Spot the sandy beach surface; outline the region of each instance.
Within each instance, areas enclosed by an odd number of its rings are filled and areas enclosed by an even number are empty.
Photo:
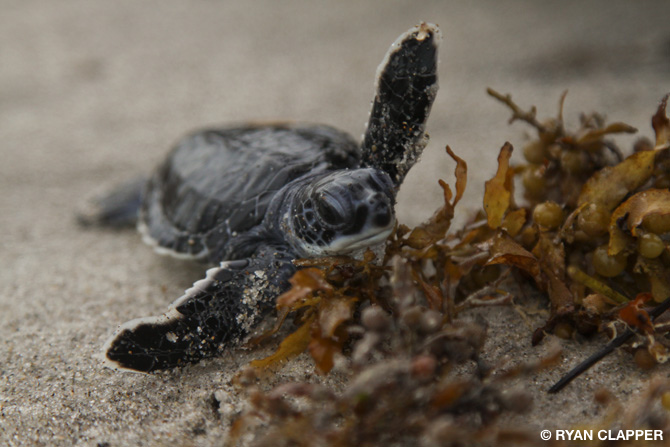
[[[119,372],[102,366],[100,348],[119,324],[136,317],[159,314],[193,282],[203,276],[205,267],[156,256],[133,231],[83,230],[75,224],[74,212],[87,198],[152,169],[178,137],[195,128],[233,122],[284,119],[329,123],[358,137],[363,131],[372,97],[375,71],[390,43],[402,32],[423,20],[440,24],[443,36],[440,54],[440,90],[427,128],[431,139],[422,159],[408,177],[399,196],[398,220],[413,225],[430,216],[442,200],[437,178],[453,182],[453,163],[443,149],[448,143],[469,165],[468,190],[457,211],[459,223],[480,206],[484,181],[495,173],[497,151],[506,140],[515,144],[519,158],[527,126],[507,126],[508,110],[485,94],[486,86],[511,93],[522,106],[537,105],[539,117],[555,116],[562,91],[569,89],[565,110],[567,124],[577,124],[579,112],[601,111],[612,121],[625,121],[651,137],[650,118],[660,98],[670,91],[670,2],[486,1],[277,1],[79,0],[0,0],[0,347],[0,445],[13,446],[208,446],[223,445],[231,422],[245,407],[245,394],[230,383],[237,369],[264,353],[232,351],[222,357],[174,371],[148,375]],[[633,398],[654,374],[668,376],[667,364],[645,373],[634,367],[628,354],[616,353],[563,393],[549,397],[543,391],[577,360],[604,342],[601,338],[585,344],[564,340],[564,364],[519,385],[535,394],[535,411],[521,422],[534,429],[567,428],[599,415],[591,393],[604,384],[624,399]],[[491,330],[486,356],[522,361],[543,355],[548,347],[530,347],[530,329],[513,309],[487,309]],[[310,362],[301,357],[271,381],[314,377]],[[633,137],[618,139],[623,148],[629,148]]]

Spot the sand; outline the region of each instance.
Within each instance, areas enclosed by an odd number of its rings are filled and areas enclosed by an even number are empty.
[[[440,90],[428,127],[432,139],[422,159],[408,177],[399,198],[399,220],[412,225],[431,215],[442,199],[437,178],[452,181],[453,163],[443,150],[447,143],[470,164],[468,191],[458,210],[459,222],[479,206],[485,180],[494,174],[497,151],[507,139],[520,149],[528,127],[507,125],[508,111],[484,93],[487,86],[511,93],[522,106],[537,105],[540,117],[555,116],[560,93],[569,88],[565,111],[568,123],[577,123],[578,112],[602,111],[613,121],[623,120],[651,136],[650,119],[659,99],[670,90],[670,34],[667,26],[668,2],[398,1],[255,1],[245,2],[154,0],[0,1],[0,231],[0,445],[88,445],[95,446],[176,445],[221,446],[231,421],[245,406],[244,394],[229,382],[239,367],[262,353],[232,351],[221,358],[171,372],[149,375],[122,373],[102,367],[99,349],[119,324],[136,317],[160,313],[193,282],[204,275],[204,267],[156,256],[133,231],[81,230],[72,216],[83,201],[119,182],[150,171],[179,136],[197,127],[250,120],[292,119],[329,123],[357,135],[362,134],[373,92],[374,72],[391,41],[422,19],[440,24],[444,38],[440,52]],[[534,428],[566,428],[598,414],[590,395],[599,385],[611,385],[619,396],[635,395],[653,374],[667,375],[667,365],[645,374],[632,366],[629,357],[618,352],[560,396],[548,397],[543,390],[576,360],[602,343],[602,338],[586,345],[565,341],[566,364],[523,385],[536,395],[536,412],[524,421]],[[547,347],[530,348],[530,332],[514,310],[500,309],[486,313],[493,323],[487,354],[520,360],[540,357]],[[313,369],[304,358],[285,369],[275,380],[310,377]],[[619,139],[625,148],[633,139]],[[212,395],[221,405],[213,408]]]

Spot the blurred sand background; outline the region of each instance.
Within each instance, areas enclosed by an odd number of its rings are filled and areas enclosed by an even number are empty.
[[[79,229],[73,218],[74,210],[88,197],[151,169],[179,136],[196,127],[261,119],[290,119],[329,123],[358,136],[363,132],[372,96],[375,70],[391,42],[405,30],[423,20],[440,24],[443,36],[439,69],[441,89],[427,127],[432,139],[420,163],[410,174],[399,197],[399,220],[413,225],[431,215],[442,200],[437,178],[452,182],[454,165],[443,150],[447,143],[469,163],[468,191],[458,210],[460,221],[480,206],[483,182],[495,173],[497,151],[507,139],[516,146],[519,158],[527,126],[507,126],[508,110],[485,94],[486,86],[510,93],[521,106],[537,105],[540,118],[555,116],[560,92],[569,89],[565,110],[566,122],[576,124],[579,112],[601,111],[612,121],[625,121],[651,137],[650,118],[660,98],[670,90],[670,3],[665,1],[396,1],[289,1],[67,0],[0,0],[0,411],[0,445],[204,445],[221,445],[231,420],[243,407],[243,396],[229,384],[232,373],[259,353],[234,353],[181,370],[153,375],[120,373],[102,367],[97,357],[101,346],[119,324],[136,317],[162,313],[205,269],[156,256],[133,231],[108,232]],[[578,347],[582,353],[566,356],[565,365],[521,385],[537,395],[535,412],[522,422],[538,428],[566,428],[598,415],[590,394],[601,385],[618,386],[618,396],[633,396],[651,375],[635,369],[628,355],[617,353],[564,393],[549,398],[543,391],[573,362],[603,343],[601,338],[590,345],[562,342],[568,350]],[[499,309],[488,313],[492,323],[490,355],[520,360],[540,357],[547,347],[530,348],[530,330],[513,310]],[[303,378],[313,374],[305,360],[285,369],[281,375]],[[212,395],[222,404],[217,411],[211,406]],[[667,364],[651,373],[668,375]],[[618,139],[625,149],[633,138]]]

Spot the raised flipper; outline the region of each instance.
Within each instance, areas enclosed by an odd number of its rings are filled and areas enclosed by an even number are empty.
[[[401,184],[407,172],[417,160],[427,142],[425,134],[425,124],[438,89],[437,76],[437,48],[440,38],[440,32],[436,25],[423,23],[402,34],[391,47],[378,69],[376,83],[376,93],[362,146],[364,166],[377,168],[389,173],[397,188]]]
[[[222,262],[221,266],[208,270],[205,279],[198,281],[181,297],[172,304],[168,312],[161,316],[136,319],[123,324],[105,346],[106,359],[111,367],[147,372],[175,367],[219,355],[224,348],[239,343],[274,307],[276,297],[287,289],[289,279],[296,270],[287,254],[283,250],[270,247],[263,247],[250,259]]]
[[[133,226],[136,224],[144,190],[147,180],[145,177],[140,177],[120,185],[109,193],[93,199],[87,204],[85,209],[80,210],[77,214],[77,219],[80,224],[84,226],[96,225],[117,228]]]

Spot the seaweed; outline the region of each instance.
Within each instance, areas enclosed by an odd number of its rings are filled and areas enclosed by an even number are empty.
[[[668,320],[661,315],[670,301],[647,311],[670,296],[670,121],[665,114],[667,95],[651,120],[656,142],[641,138],[627,157],[611,139],[613,135],[637,131],[625,123],[607,123],[600,114],[581,115],[579,129],[568,130],[563,123],[564,92],[555,118],[540,122],[534,107],[525,112],[510,97],[489,89],[488,93],[512,110],[511,121],[524,121],[535,129],[538,135],[523,146],[524,163],[515,165],[510,161],[514,146],[506,142],[499,151],[497,172],[486,184],[481,211],[461,228],[451,230],[452,220],[467,183],[467,164],[447,146],[446,151],[456,164],[454,189],[439,179],[445,203],[425,222],[413,228],[398,224],[388,241],[383,256],[368,251],[361,259],[337,257],[297,261],[301,268],[291,280],[292,288],[277,299],[279,323],[267,336],[275,334],[281,325],[292,320],[298,328],[285,337],[273,355],[253,362],[245,377],[256,377],[263,371],[275,371],[294,356],[307,351],[320,375],[335,370],[345,378],[340,390],[315,383],[283,383],[265,392],[253,387],[250,398],[251,410],[238,418],[231,430],[231,444],[240,439],[247,428],[261,421],[267,426],[254,445],[456,445],[535,444],[536,435],[521,428],[508,429],[497,423],[503,414],[524,412],[530,405],[530,394],[508,389],[509,379],[535,374],[556,364],[560,357],[558,349],[539,361],[522,363],[511,369],[481,360],[487,333],[487,322],[471,310],[477,307],[514,304],[516,289],[530,285],[545,295],[549,316],[545,323],[527,335],[536,346],[550,333],[565,338],[608,331],[621,334],[603,350],[609,352],[619,346],[629,346],[639,367],[649,367],[669,359]],[[660,405],[670,400],[667,384],[655,384],[648,398]],[[515,194],[517,180],[522,189]]]
[[[536,257],[543,275],[533,277],[539,288],[549,295],[551,314],[546,324],[535,332],[534,343],[539,343],[547,332],[555,332],[558,325],[568,336],[574,331],[589,335],[621,317],[619,310],[632,298],[648,293],[657,304],[670,296],[670,191],[658,187],[669,183],[670,172],[667,168],[669,122],[665,114],[667,95],[661,102],[651,122],[657,137],[655,146],[645,139],[638,140],[631,155],[624,157],[616,145],[605,138],[614,134],[635,132],[634,128],[623,123],[606,124],[601,115],[582,116],[580,129],[569,131],[563,126],[562,111],[565,95],[561,98],[558,117],[541,126],[537,121],[534,108],[529,112],[522,112],[509,95],[504,96],[489,89],[490,94],[504,103],[512,110],[513,119],[522,119],[536,128],[538,136],[527,144],[524,153],[527,163],[515,167],[515,171],[521,174],[530,222],[523,231],[525,236],[516,239]],[[660,349],[653,349],[656,361],[665,361]],[[539,183],[535,175],[542,172]]]

